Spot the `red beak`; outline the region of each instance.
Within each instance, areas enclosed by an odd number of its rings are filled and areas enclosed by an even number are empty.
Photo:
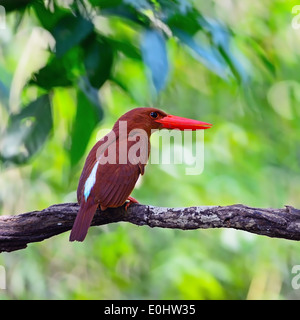
[[[192,130],[207,129],[212,127],[212,124],[207,123],[191,119],[189,119],[172,115],[168,115],[164,117],[154,121],[161,123],[165,129],[177,129],[181,130],[188,129]]]

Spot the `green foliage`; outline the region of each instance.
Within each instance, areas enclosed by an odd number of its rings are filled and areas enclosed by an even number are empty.
[[[111,127],[120,115],[136,106],[157,106],[170,113],[213,123],[213,128],[205,132],[205,167],[202,175],[185,175],[186,163],[179,165],[149,164],[133,194],[141,203],[164,206],[222,205],[242,202],[251,206],[280,207],[286,204],[300,207],[299,130],[299,32],[291,27],[293,1],[274,0],[238,2],[177,0],[75,0],[66,5],[61,1],[22,0],[12,1],[0,0],[7,13],[7,27],[0,35],[0,214],[11,214],[41,209],[55,203],[76,201],[76,190],[80,173],[88,151],[100,137],[97,130]],[[299,292],[291,288],[291,267],[300,263],[299,243],[266,238],[232,230],[202,230],[188,231],[139,228],[126,224],[117,224],[91,229],[85,242],[81,244],[68,243],[68,234],[63,234],[41,243],[32,244],[25,250],[0,256],[0,265],[5,265],[8,281],[7,290],[0,294],[0,299],[72,298],[169,299],[299,298]],[[153,148],[160,147],[154,134],[152,141]],[[188,146],[186,151],[195,154]]]
[[[38,98],[27,106],[23,108],[19,114],[12,115],[4,137],[2,140],[2,161],[12,161],[18,164],[23,163],[42,147],[46,140],[52,127],[52,117],[49,96],[47,95],[43,95]]]
[[[100,88],[105,82],[109,78],[113,62],[114,49],[111,45],[105,38],[97,40],[95,35],[94,35],[88,39],[85,44],[86,47],[84,59],[84,63],[86,71],[87,76],[92,86],[96,88]]]
[[[155,87],[158,92],[164,88],[167,79],[168,73],[168,61],[165,41],[163,35],[159,31],[155,30],[147,30],[143,35],[143,40],[141,46],[143,56],[143,60],[150,70],[152,76],[152,80]]]
[[[149,70],[150,80],[158,94],[166,86],[169,70],[169,63],[166,46],[166,39],[175,37],[184,44],[190,47],[198,59],[214,72],[222,77],[227,78],[231,69],[233,74],[240,80],[243,76],[236,67],[239,63],[229,49],[230,36],[226,27],[214,22],[208,22],[188,1],[175,1],[171,4],[164,1],[130,1],[91,1],[91,10],[98,10],[106,16],[120,16],[140,25],[139,31],[141,39],[140,49],[141,54],[137,53],[136,44],[102,34],[100,30],[95,26],[95,22],[92,18],[94,13],[90,13],[84,2],[74,1],[69,10],[60,6],[56,1],[51,1],[47,6],[41,1],[34,1],[28,2],[26,9],[31,17],[34,13],[42,27],[49,31],[55,40],[55,47],[51,52],[47,64],[33,75],[27,86],[34,85],[49,91],[57,87],[78,87],[78,83],[82,77],[87,77],[92,87],[99,89],[111,76],[114,58],[121,52],[131,58],[143,61]],[[94,124],[86,131],[79,147],[81,151],[85,149],[95,124],[99,119],[95,112]],[[193,39],[193,35],[200,30],[211,40],[209,45],[198,43]],[[18,156],[8,158],[13,162],[15,158],[18,163],[27,161],[38,149],[38,148],[27,157]],[[71,164],[76,164],[82,151],[74,159],[74,148],[71,148]],[[121,83],[115,76],[112,80]],[[79,125],[75,118],[74,127]],[[78,104],[82,103],[84,99],[79,99]],[[20,10],[17,2],[15,9]],[[7,160],[9,159],[3,155],[1,156]],[[100,110],[102,105],[98,104]],[[152,98],[155,99],[155,92]]]
[[[78,90],[77,95],[77,108],[76,115],[71,135],[71,139],[72,143],[70,151],[70,157],[71,165],[74,166],[81,159],[85,152],[85,146],[88,144],[90,137],[98,122],[102,117],[102,113],[99,113],[100,105],[94,105],[93,101],[89,100],[86,95],[83,91]]]

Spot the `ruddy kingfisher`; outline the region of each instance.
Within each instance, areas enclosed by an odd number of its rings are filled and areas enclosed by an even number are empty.
[[[100,206],[101,210],[123,206],[126,201],[125,209],[132,203],[137,201],[130,196],[140,175],[144,174],[145,166],[149,157],[150,151],[150,136],[153,131],[161,129],[197,130],[210,128],[212,125],[208,123],[167,114],[163,111],[155,108],[135,108],[121,116],[114,125],[111,131],[94,145],[87,157],[79,182],[77,193],[77,198],[80,208],[76,217],[70,236],[70,241],[83,241],[85,238],[97,208]]]

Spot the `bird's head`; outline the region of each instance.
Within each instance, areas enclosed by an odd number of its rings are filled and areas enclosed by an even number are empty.
[[[119,121],[127,121],[127,127],[129,132],[134,129],[142,129],[151,134],[151,130],[160,129],[176,129],[183,130],[187,129],[192,130],[207,129],[212,127],[212,124],[207,123],[196,120],[180,117],[168,114],[161,110],[156,108],[135,108],[126,113],[120,117],[115,126],[117,125]]]

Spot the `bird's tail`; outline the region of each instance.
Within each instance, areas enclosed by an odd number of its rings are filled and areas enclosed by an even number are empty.
[[[93,218],[99,204],[95,204],[93,200],[92,200],[85,202],[84,199],[81,203],[81,205],[72,228],[69,240],[72,241],[83,241],[85,238]]]

